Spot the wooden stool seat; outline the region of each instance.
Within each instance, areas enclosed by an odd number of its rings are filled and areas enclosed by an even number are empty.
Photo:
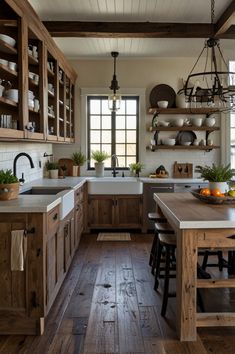
[[[158,235],[160,233],[165,233],[174,234],[174,231],[170,225],[166,222],[155,222],[154,225],[154,237],[150,253],[149,264],[152,268],[152,274],[154,275],[155,268],[156,264],[156,254],[159,240]]]
[[[149,212],[148,215],[148,219],[152,221],[161,222],[165,222],[167,221],[165,217],[161,214],[157,212]]]
[[[169,245],[176,246],[176,235],[174,234],[159,234],[158,237],[159,237],[159,241],[165,246],[165,245]]]

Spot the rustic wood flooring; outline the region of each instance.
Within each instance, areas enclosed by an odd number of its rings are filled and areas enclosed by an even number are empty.
[[[230,354],[235,353],[235,328],[202,328],[198,330],[198,338],[196,342],[180,343],[177,339],[175,328],[175,298],[170,298],[166,318],[161,317],[160,312],[162,296],[161,287],[157,293],[153,290],[154,279],[148,264],[149,252],[152,240],[152,235],[131,234],[132,242],[96,242],[97,234],[83,235],[80,245],[65,281],[48,317],[46,330],[43,336],[0,336],[0,354],[13,354],[17,353],[32,354],[112,354],[116,353],[124,354]],[[235,294],[227,288],[222,292],[211,293],[207,291],[202,294],[207,310],[222,305],[223,309],[235,307]],[[217,270],[211,267],[211,270],[221,276]]]

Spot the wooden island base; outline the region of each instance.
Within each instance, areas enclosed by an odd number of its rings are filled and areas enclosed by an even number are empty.
[[[200,201],[195,199],[190,193],[177,193],[171,194],[167,193],[165,194],[155,194],[155,200],[157,205],[175,230],[177,237],[177,281],[176,285],[177,295],[177,329],[179,337],[181,341],[195,341],[197,338],[197,327],[226,326],[235,326],[235,313],[231,312],[221,313],[217,312],[211,313],[197,313],[197,301],[196,296],[197,288],[235,288],[235,279],[197,279],[198,249],[223,249],[221,250],[235,249],[235,209],[228,205],[215,205],[205,204]]]

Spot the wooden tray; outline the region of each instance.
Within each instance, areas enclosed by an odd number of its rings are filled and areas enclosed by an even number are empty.
[[[204,196],[200,194],[200,189],[196,189],[198,190],[192,190],[191,193],[194,197],[205,203],[212,204],[231,204],[235,204],[235,198],[228,196],[221,197],[209,196]]]
[[[61,166],[65,165],[67,168],[67,169],[65,173],[66,176],[73,176],[73,160],[68,158],[61,158],[60,160],[59,158],[58,164],[59,162],[59,166]],[[59,171],[59,175],[62,176],[63,174],[61,168]]]

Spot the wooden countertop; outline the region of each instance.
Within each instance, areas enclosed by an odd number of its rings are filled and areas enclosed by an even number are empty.
[[[191,193],[160,193],[158,194],[154,194],[154,199],[165,215],[170,222],[175,226],[180,229],[184,229],[227,228],[235,228],[235,205],[217,205],[207,204],[202,202],[194,197],[193,197]]]

